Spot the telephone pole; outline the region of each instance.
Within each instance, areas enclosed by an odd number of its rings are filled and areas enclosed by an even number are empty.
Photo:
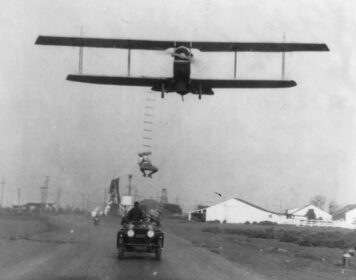
[[[21,198],[21,188],[17,188],[18,203],[18,208],[20,206]]]
[[[128,195],[131,196],[132,187],[131,186],[132,175],[130,173],[128,176],[129,181],[128,190]]]
[[[1,185],[2,185],[1,192],[1,202],[0,200],[1,204],[1,209],[3,206],[3,198],[4,190],[5,182],[5,178],[3,175]]]
[[[86,210],[85,209],[85,194],[84,193],[80,194],[82,195],[82,211]]]
[[[91,195],[87,194],[86,207],[86,211],[89,211],[90,205],[89,207],[90,200],[90,196]]]
[[[61,190],[62,189],[58,188],[57,191],[56,203],[58,211],[60,208],[60,204]]]
[[[46,176],[46,178],[44,184],[40,189],[41,189],[41,201],[42,209],[44,209],[46,204],[47,204],[48,190],[49,180],[49,176]]]

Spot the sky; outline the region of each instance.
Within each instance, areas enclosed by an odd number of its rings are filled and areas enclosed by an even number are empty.
[[[356,25],[354,1],[308,0],[295,1],[283,0],[172,1],[114,0],[93,1],[83,0],[26,0],[1,1],[0,20],[2,41],[0,45],[0,177],[4,178],[3,205],[16,205],[21,188],[21,203],[40,200],[40,189],[49,175],[49,199],[54,200],[60,188],[62,205],[82,205],[82,194],[88,194],[91,207],[102,202],[111,180],[120,176],[120,194],[127,194],[128,175],[133,174],[132,184],[141,198],[158,197],[162,188],[167,188],[169,202],[180,202],[186,212],[198,204],[212,204],[231,197],[237,197],[273,210],[299,207],[308,203],[311,197],[321,194],[340,205],[355,203],[356,163],[356,100],[355,93],[356,53]],[[287,42],[326,43],[331,52],[286,54],[286,78],[297,81],[297,87],[286,89],[221,89],[199,101],[196,95],[185,95],[184,103],[178,94],[168,94],[165,99],[160,99],[160,93],[151,93],[149,88],[109,86],[75,83],[64,80],[67,74],[78,72],[78,49],[70,47],[40,46],[34,44],[38,35],[80,36],[82,27],[84,36],[92,37],[159,40],[263,42],[281,42],[285,33]],[[242,79],[281,79],[281,54],[251,53],[238,53],[237,58],[237,76]],[[115,49],[95,49],[85,48],[83,68],[87,74],[127,75],[127,51]],[[173,60],[168,51],[131,51],[131,76],[172,77]],[[203,53],[193,49],[192,77],[233,79],[233,53]],[[151,97],[154,108],[151,161],[160,169],[153,179],[142,178],[137,165],[137,153],[143,149],[144,109]],[[218,198],[216,191],[224,196]]]

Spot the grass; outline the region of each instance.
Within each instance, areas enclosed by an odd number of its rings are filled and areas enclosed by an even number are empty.
[[[242,225],[228,226],[221,225],[217,226],[213,226],[202,228],[202,232],[219,233],[234,235],[242,235],[251,238],[275,239],[281,242],[293,243],[300,246],[311,247],[323,247],[344,249],[356,246],[356,232],[349,230],[340,230],[321,228],[316,229],[314,228],[299,228],[287,226],[260,226]]]

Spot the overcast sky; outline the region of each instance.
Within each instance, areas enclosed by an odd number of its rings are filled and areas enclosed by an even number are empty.
[[[112,178],[121,177],[121,193],[126,193],[127,175],[133,173],[133,184],[143,198],[157,196],[162,188],[166,186],[171,203],[178,197],[186,210],[190,209],[197,203],[209,204],[220,201],[214,191],[222,193],[225,198],[238,197],[271,209],[298,207],[308,203],[312,195],[321,194],[341,204],[356,203],[355,189],[356,179],[356,108],[355,85],[356,61],[356,25],[354,1],[305,0],[301,1],[272,0],[268,1],[235,0],[227,1],[188,0],[180,1],[132,1],[45,0],[22,1],[1,1],[0,90],[0,175],[5,177],[4,205],[14,204],[17,199],[17,188],[21,188],[21,202],[38,200],[46,176],[50,176],[50,199],[54,199],[57,188],[62,188],[62,204],[80,201],[79,193],[89,193],[93,202],[101,202]],[[145,100],[150,93],[149,88],[108,86],[74,83],[65,80],[66,74],[78,72],[78,49],[69,47],[39,46],[34,44],[38,35],[79,36],[82,26],[85,36],[93,37],[170,40],[280,42],[286,32],[286,40],[291,42],[326,43],[331,52],[315,53],[295,53],[286,55],[286,78],[297,81],[297,87],[286,89],[243,89],[215,90],[215,95],[198,100],[197,96],[187,95],[182,103],[180,95],[170,94],[162,100],[159,93],[155,93],[152,141],[152,162],[161,169],[152,180],[142,178],[137,166],[137,152],[142,150]],[[281,54],[246,53],[238,55],[238,77],[253,79],[279,79],[281,75]],[[84,72],[93,74],[126,75],[127,63],[126,50],[84,49]],[[233,78],[233,53],[202,53],[193,49],[195,59],[192,68],[192,77]],[[132,51],[132,76],[172,76],[172,58],[168,52]]]

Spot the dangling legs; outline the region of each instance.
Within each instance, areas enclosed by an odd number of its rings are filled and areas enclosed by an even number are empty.
[[[144,178],[145,176],[146,178],[146,175],[144,167],[140,167],[140,171],[142,172]]]
[[[159,169],[157,168],[158,167],[152,166],[150,170],[152,171],[148,174],[149,179],[150,178],[152,178],[152,175],[157,172],[158,172]]]

